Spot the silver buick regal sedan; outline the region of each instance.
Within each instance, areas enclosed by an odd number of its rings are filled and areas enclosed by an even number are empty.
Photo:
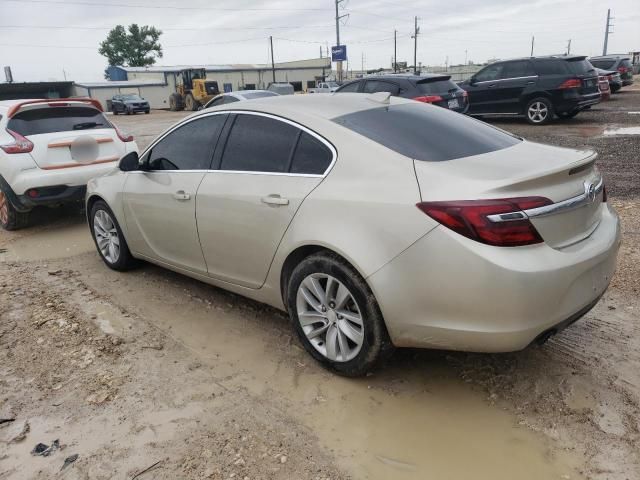
[[[315,359],[342,375],[364,375],[396,347],[418,347],[486,352],[515,351],[554,335],[590,310],[605,291],[614,272],[620,240],[619,220],[608,202],[594,152],[558,148],[529,142],[474,119],[433,106],[378,93],[274,97],[202,110],[168,129],[139,156],[134,152],[121,159],[118,170],[89,182],[87,197],[88,220],[99,254],[110,269],[126,270],[142,259],[287,311],[300,341]]]

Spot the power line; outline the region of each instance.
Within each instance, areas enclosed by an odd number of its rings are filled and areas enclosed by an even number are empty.
[[[235,11],[243,12],[248,11],[256,11],[267,12],[272,11],[276,12],[287,11],[324,11],[324,9],[316,8],[239,8],[213,7],[196,7],[186,6],[164,5],[145,5],[125,3],[111,3],[93,2],[74,0],[3,0],[3,3],[13,2],[22,4],[27,3],[47,4],[91,6],[102,7],[117,7],[134,8],[149,9],[192,10]]]
[[[250,30],[268,30],[291,29],[324,28],[333,28],[333,25],[310,25],[308,26],[302,25],[296,26],[285,26],[263,27],[219,27],[215,26],[207,27],[157,27],[163,31],[188,31],[192,30],[196,31],[201,30],[231,30],[235,31]],[[51,25],[0,25],[0,28],[27,29],[61,29],[65,30],[69,29],[74,30],[111,30],[113,26],[109,27],[89,26],[73,26]]]

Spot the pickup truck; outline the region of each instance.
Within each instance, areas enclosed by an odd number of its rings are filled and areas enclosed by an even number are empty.
[[[320,82],[316,88],[312,88],[308,89],[308,93],[332,93],[336,91],[340,86],[335,82]]]

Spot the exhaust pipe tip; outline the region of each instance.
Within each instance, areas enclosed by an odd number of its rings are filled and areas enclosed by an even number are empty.
[[[554,327],[540,334],[535,340],[536,344],[540,346],[546,343],[551,337],[557,333],[557,331]]]

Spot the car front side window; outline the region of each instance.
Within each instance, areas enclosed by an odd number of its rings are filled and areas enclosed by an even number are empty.
[[[205,170],[210,168],[215,145],[226,120],[226,115],[210,115],[189,122],[175,129],[153,146],[150,152],[146,157],[146,169],[157,171],[194,170]]]

